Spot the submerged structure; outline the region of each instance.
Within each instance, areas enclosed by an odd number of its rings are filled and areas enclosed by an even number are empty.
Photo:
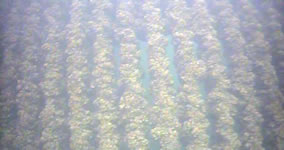
[[[12,0],[2,0],[0,6],[0,47],[1,51],[0,78],[0,149],[7,150],[178,150],[284,150],[284,11],[284,1],[280,0],[169,0]]]

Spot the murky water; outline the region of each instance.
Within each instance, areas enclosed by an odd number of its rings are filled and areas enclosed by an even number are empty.
[[[121,0],[2,0],[0,4],[0,47],[1,51],[0,82],[0,149],[9,150],[161,150],[284,150],[284,44],[284,4],[283,0],[271,1],[249,0],[236,1],[230,0],[151,0],[147,1]]]

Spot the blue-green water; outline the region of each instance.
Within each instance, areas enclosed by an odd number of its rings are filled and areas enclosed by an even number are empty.
[[[169,64],[169,70],[171,75],[172,75],[174,82],[174,88],[177,89],[180,85],[181,84],[179,78],[176,67],[175,66],[175,61],[174,63],[175,57],[175,51],[173,43],[173,39],[171,35],[169,35],[167,36],[168,40],[168,44],[166,48],[165,47],[167,58],[168,56]]]
[[[153,99],[151,93],[150,80],[151,82],[149,71],[148,53],[148,47],[147,42],[142,41],[138,41],[138,45],[140,52],[140,68],[142,75],[141,81],[143,86],[145,90],[145,95],[148,101],[152,104],[153,104]]]
[[[112,0],[108,1],[86,0],[0,0],[0,149],[7,150],[33,150],[42,149],[79,150],[83,149],[118,150],[142,149],[140,138],[147,142],[143,147],[147,147],[151,150],[185,150],[187,146],[197,146],[206,145],[204,149],[218,150],[223,148],[240,150],[247,149],[256,149],[252,146],[258,146],[257,150],[283,150],[283,143],[284,89],[284,59],[283,46],[284,40],[283,1],[239,0],[153,0]],[[149,61],[152,51],[149,47],[148,42],[154,47],[159,46],[159,38],[167,39],[163,55],[159,54],[157,60],[167,58],[168,66],[161,69],[168,71],[173,84],[163,84],[158,87],[164,90],[154,95],[152,76]],[[182,39],[189,39],[193,44],[193,59],[185,53],[184,64],[177,63],[176,51]],[[121,75],[123,69],[133,69],[132,60],[132,55],[123,56],[121,44],[126,44],[126,50],[140,51],[139,64],[130,74]],[[196,75],[195,70],[188,70],[181,78],[178,68],[189,69],[195,68],[187,65],[197,63],[205,66],[205,73]],[[144,92],[137,92],[135,87],[143,85]],[[157,74],[158,80],[169,80],[165,76]],[[121,68],[122,58],[127,58],[127,62]],[[182,147],[166,149],[178,143]],[[136,37],[136,48],[130,46]],[[129,77],[132,82],[125,82],[125,77]],[[203,110],[192,111],[192,106]],[[193,37],[186,37],[189,31]],[[161,137],[156,141],[153,136]],[[137,74],[142,76],[137,81]],[[185,86],[182,79],[188,82]],[[141,137],[135,138],[136,133]],[[208,137],[209,141],[202,139]],[[166,141],[161,144],[159,140]],[[192,82],[195,87],[190,87]],[[198,88],[193,91],[188,89]],[[132,83],[136,86],[128,85]]]

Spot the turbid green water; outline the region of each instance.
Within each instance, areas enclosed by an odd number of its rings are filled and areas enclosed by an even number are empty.
[[[197,149],[253,149],[257,147],[261,150],[284,150],[283,128],[284,78],[284,55],[283,51],[284,33],[283,15],[284,1],[276,0],[272,1],[246,0],[239,1],[227,0],[191,0],[177,1],[159,0],[155,1],[115,0],[107,1],[85,0],[12,0],[1,0],[0,7],[0,24],[0,129],[0,149],[51,149],[70,150],[85,149],[128,150],[132,149],[167,150],[185,150],[187,146],[193,146]],[[153,91],[153,75],[149,59],[153,52],[152,47],[160,46],[157,37],[168,41],[163,46],[163,55],[156,59],[167,58],[168,68],[154,68],[167,71],[167,79],[158,74],[156,78],[160,80],[168,80],[168,74],[173,85],[159,85],[162,92],[156,95]],[[141,52],[138,56],[129,55],[130,60],[139,59],[139,64],[127,64],[121,69],[124,48],[119,45],[133,43],[128,40],[136,40],[136,47],[126,47],[133,52]],[[194,58],[185,57],[186,66],[177,62],[176,51],[186,51],[190,49]],[[195,71],[189,64],[197,61],[208,67],[203,75],[190,74]],[[185,40],[194,44],[189,47],[177,47],[175,40]],[[164,99],[163,92],[169,92],[174,105]],[[122,69],[138,71],[142,74],[122,74]],[[136,79],[133,87],[127,83],[125,78]],[[179,68],[187,70],[188,74],[181,77]],[[145,90],[140,93],[134,87],[139,84]],[[193,76],[195,80],[182,88],[185,80],[190,81]],[[218,72],[220,68],[225,68],[225,73],[212,74],[211,72]],[[186,38],[174,37],[176,30]],[[232,83],[227,86],[218,86],[228,81]],[[194,86],[199,89],[192,91],[187,86]],[[193,111],[191,106],[201,108],[202,110]],[[178,142],[181,147],[169,148]],[[156,35],[163,31],[162,38]],[[209,141],[200,139],[209,136]],[[186,33],[193,32],[194,38]],[[198,99],[190,97],[198,95]],[[151,133],[155,127],[157,132]],[[172,126],[179,123],[180,127]],[[161,144],[160,140],[168,141]],[[156,140],[153,136],[161,137]],[[191,28],[184,29],[185,25]]]
[[[140,69],[142,74],[142,78],[141,79],[142,85],[145,90],[146,93],[145,94],[147,100],[152,104],[153,104],[153,100],[150,90],[151,92],[150,83],[150,75],[149,70],[148,53],[148,47],[147,42],[146,42],[139,40],[137,44],[140,51]]]
[[[180,85],[181,84],[178,76],[177,70],[175,66],[174,60],[175,54],[175,49],[173,43],[173,39],[171,35],[169,35],[167,36],[168,40],[168,44],[165,50],[166,50],[166,54],[169,60],[169,70],[171,75],[172,75],[174,82],[174,88],[177,89]]]

